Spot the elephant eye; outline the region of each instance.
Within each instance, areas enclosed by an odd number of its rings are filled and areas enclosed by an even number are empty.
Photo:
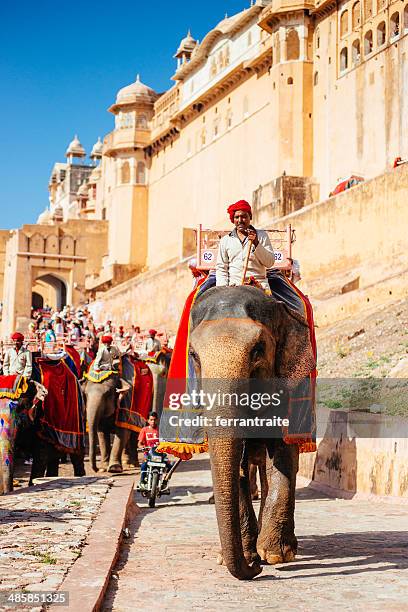
[[[253,361],[255,360],[263,357],[265,353],[265,343],[260,341],[255,344],[251,351],[251,360]]]

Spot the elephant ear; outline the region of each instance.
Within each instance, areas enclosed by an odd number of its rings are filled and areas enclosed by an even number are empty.
[[[309,328],[306,320],[296,312],[281,303],[280,306],[279,329],[276,330],[278,339],[276,349],[275,366],[276,376],[280,378],[285,379],[290,386],[296,385],[310,374],[316,366],[316,361],[311,347]]]

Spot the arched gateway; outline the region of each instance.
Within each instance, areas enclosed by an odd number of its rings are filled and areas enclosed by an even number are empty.
[[[95,273],[101,265],[101,258],[106,249],[107,231],[105,222],[70,220],[56,225],[24,225],[21,229],[11,232],[6,246],[3,297],[3,309],[1,325],[1,336],[6,337],[15,329],[25,331],[31,318],[32,309],[48,307],[60,310],[65,305],[76,305],[86,300],[85,285],[86,275]]]

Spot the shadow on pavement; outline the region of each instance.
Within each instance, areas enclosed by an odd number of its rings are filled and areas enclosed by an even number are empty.
[[[362,532],[338,533],[326,535],[299,536],[299,555],[306,555],[297,562],[274,567],[279,573],[307,571],[303,575],[279,576],[280,580],[304,579],[309,578],[322,578],[330,576],[350,575],[399,569],[404,570],[408,569],[408,550],[407,533],[402,531],[379,531],[375,532]],[[273,580],[276,576],[261,576],[256,580]],[[326,559],[336,559],[331,563],[325,563]],[[309,570],[319,570],[315,573],[310,573]],[[340,571],[325,571],[330,569],[337,569]],[[341,561],[344,556],[347,560]]]

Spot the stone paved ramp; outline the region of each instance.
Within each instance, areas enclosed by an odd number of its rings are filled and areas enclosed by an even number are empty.
[[[271,610],[316,611],[332,609],[349,610],[408,610],[408,572],[407,507],[381,502],[333,499],[308,488],[298,488],[296,522],[300,553],[297,562],[273,567],[265,565],[261,575],[251,582],[240,582],[230,576],[225,567],[217,566],[215,560],[219,545],[214,506],[206,503],[212,489],[208,457],[202,456],[184,464],[174,477],[171,497],[160,500],[157,509],[149,509],[137,493],[137,502],[143,509],[130,525],[131,537],[122,544],[121,554],[104,601],[103,610],[125,611],[130,610],[167,610],[171,611],[200,610]]]

